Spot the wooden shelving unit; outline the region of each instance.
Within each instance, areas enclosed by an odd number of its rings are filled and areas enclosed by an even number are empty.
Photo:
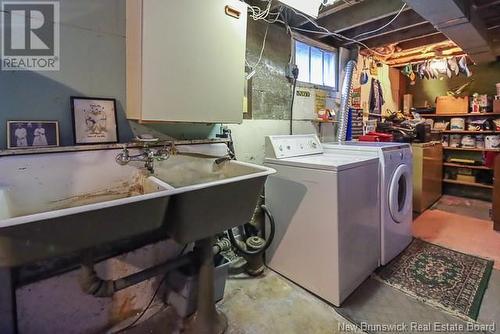
[[[449,167],[464,168],[480,170],[491,170],[493,169],[485,166],[483,166],[467,165],[455,163],[451,163],[445,162],[444,161],[443,166]]]
[[[442,119],[458,117],[470,118],[475,117],[500,117],[500,112],[493,112],[489,113],[461,113],[439,114],[421,114],[421,118],[440,118]],[[500,134],[500,131],[491,130],[487,131],[448,130],[433,130],[434,133],[445,134],[479,135],[496,134]],[[475,182],[468,182],[444,178],[442,183],[480,188],[486,190],[493,190],[493,185],[486,184]],[[481,171],[490,172],[493,169],[485,166],[479,166],[456,163],[451,163],[444,160],[443,163],[443,168],[460,168],[476,170],[480,173]],[[474,152],[478,153],[489,152],[500,152],[500,149],[463,148],[447,147],[443,147],[443,150],[449,154],[453,152]],[[442,158],[446,159],[446,155]]]
[[[443,179],[443,182],[453,184],[463,185],[467,186],[478,187],[488,189],[493,189],[493,185],[484,184],[480,183],[467,182],[449,179],[445,179],[447,178]]]
[[[442,131],[437,131],[441,133],[458,134],[500,134],[500,131],[472,131],[454,130],[446,130]]]
[[[423,118],[434,117],[475,117],[494,116],[500,116],[500,112],[490,112],[488,113],[469,113],[443,114],[423,114],[419,115]]]
[[[444,150],[450,150],[463,151],[482,152],[500,152],[500,149],[490,149],[472,148],[463,148],[447,147],[443,147]]]

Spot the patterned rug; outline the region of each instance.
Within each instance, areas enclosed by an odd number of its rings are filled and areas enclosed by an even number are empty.
[[[487,260],[458,252],[425,242],[419,239],[415,239],[406,250],[386,266],[379,269],[375,275],[376,278],[428,304],[438,307],[465,319],[470,318],[477,320],[482,300],[492,271],[493,261]]]

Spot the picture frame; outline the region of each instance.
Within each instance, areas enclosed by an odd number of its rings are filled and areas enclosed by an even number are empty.
[[[70,99],[73,122],[73,129],[74,141],[76,145],[109,144],[118,143],[119,137],[117,119],[116,99],[112,98],[78,97],[72,95]]]
[[[7,122],[7,149],[31,149],[35,148],[58,147],[60,144],[59,121],[55,121],[21,120],[11,120]]]

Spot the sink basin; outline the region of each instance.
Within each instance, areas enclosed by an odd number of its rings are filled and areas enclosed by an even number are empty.
[[[216,165],[215,158],[196,155],[173,155],[167,160],[155,163],[155,174],[151,176],[144,169],[144,163],[136,162],[121,167],[115,161],[115,157],[121,150],[109,150],[0,156],[0,267],[13,267],[81,250],[155,230],[163,225],[174,239],[181,243],[187,243],[209,237],[230,228],[246,223],[251,217],[267,177],[276,171],[270,168],[234,161],[226,161]],[[131,154],[139,153],[132,149]]]
[[[115,157],[121,150],[104,150],[99,151],[52,153],[43,154],[0,157],[0,267],[12,267],[129,237],[157,229],[163,224],[171,195],[179,191],[153,177],[148,176],[141,168],[130,166],[119,166],[115,161]]]
[[[155,164],[155,172],[154,176],[180,191],[177,195],[172,196],[166,218],[166,228],[171,237],[180,243],[185,244],[211,236],[233,227],[239,226],[249,221],[252,216],[268,175],[275,173],[274,169],[236,161],[226,161],[216,165],[214,158],[178,154],[170,157],[169,159]]]

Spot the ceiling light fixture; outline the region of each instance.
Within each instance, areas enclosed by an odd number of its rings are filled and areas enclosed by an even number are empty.
[[[339,0],[280,0],[281,3],[314,18],[318,18],[319,10],[322,5],[329,5]]]

